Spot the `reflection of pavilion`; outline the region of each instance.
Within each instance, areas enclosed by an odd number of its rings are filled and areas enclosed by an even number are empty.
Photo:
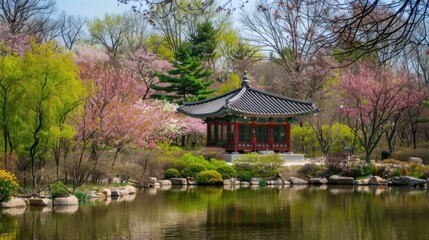
[[[177,110],[191,117],[204,119],[207,124],[207,146],[215,146],[222,147],[228,152],[270,150],[278,152],[287,152],[291,151],[290,138],[290,124],[300,117],[316,113],[318,110],[311,101],[303,101],[290,98],[259,90],[250,86],[250,82],[247,78],[246,72],[242,82],[242,87],[222,95],[201,101],[197,102],[186,103]]]

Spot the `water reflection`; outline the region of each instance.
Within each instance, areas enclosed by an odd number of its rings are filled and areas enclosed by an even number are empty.
[[[11,214],[9,209],[2,210],[0,221],[0,239],[116,239],[120,238],[135,239],[246,239],[250,238],[255,239],[422,239],[429,238],[429,231],[426,226],[429,210],[428,191],[418,189],[397,187],[375,186],[301,186],[246,187],[231,186],[217,187],[173,186],[167,188],[155,188],[143,190],[126,198],[110,199],[92,201],[78,207],[48,209],[29,207],[18,214]]]

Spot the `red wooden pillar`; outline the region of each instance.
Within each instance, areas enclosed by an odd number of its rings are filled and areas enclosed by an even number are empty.
[[[286,143],[290,152],[291,150],[292,152],[290,137],[291,126],[288,122],[285,127],[286,131]]]
[[[237,152],[238,150],[239,134],[239,123],[235,122],[234,123],[234,152]]]
[[[251,125],[251,150],[254,151],[256,146],[256,126],[253,122]]]

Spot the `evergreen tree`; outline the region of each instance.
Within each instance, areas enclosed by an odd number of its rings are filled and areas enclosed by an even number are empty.
[[[208,61],[213,59],[215,54],[214,52],[217,46],[216,36],[218,31],[214,28],[212,22],[207,21],[197,25],[196,33],[190,35],[190,41],[193,46],[192,51],[192,55],[199,58],[203,61]]]
[[[201,60],[197,57],[192,57],[192,44],[188,42],[184,42],[175,53],[175,59],[172,63],[174,69],[167,71],[167,74],[158,73],[157,75],[159,79],[159,84],[155,85],[156,84],[151,85],[151,88],[158,92],[158,91],[163,92],[151,95],[152,98],[163,99],[180,104],[181,104],[185,101],[196,101],[208,98],[215,90],[208,88],[213,84],[214,80],[207,80],[212,73],[213,72],[201,64]]]

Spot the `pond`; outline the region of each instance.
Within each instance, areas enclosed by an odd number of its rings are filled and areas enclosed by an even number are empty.
[[[427,226],[429,213],[428,190],[402,187],[320,186],[297,186],[274,188],[257,187],[253,188],[229,189],[221,187],[185,187],[166,189],[146,189],[126,198],[105,201],[99,200],[83,204],[78,207],[46,208],[29,207],[25,209],[2,209],[0,216],[0,239],[253,239],[408,239],[429,239],[429,230]]]

